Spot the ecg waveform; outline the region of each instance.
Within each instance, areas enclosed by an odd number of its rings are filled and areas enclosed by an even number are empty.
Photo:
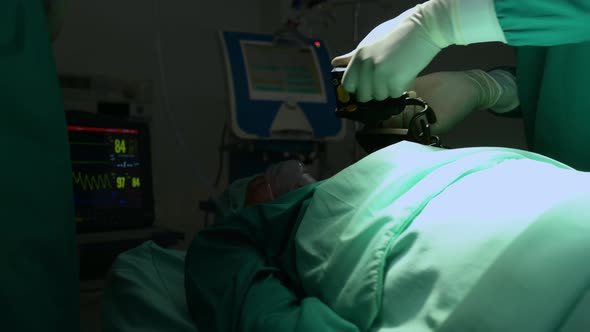
[[[79,185],[84,191],[96,191],[108,189],[112,189],[112,185],[110,180],[110,176],[108,174],[96,175],[91,175],[83,174],[80,172],[73,172],[73,181],[75,185]]]

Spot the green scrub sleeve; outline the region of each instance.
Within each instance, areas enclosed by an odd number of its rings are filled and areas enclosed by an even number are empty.
[[[496,13],[509,45],[518,46],[553,46],[586,42],[590,41],[590,1],[586,0],[495,0]]]

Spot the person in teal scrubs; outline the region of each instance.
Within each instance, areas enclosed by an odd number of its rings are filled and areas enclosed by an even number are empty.
[[[436,110],[439,121],[438,133],[447,132],[470,113],[477,110],[490,109],[499,115],[523,117],[528,149],[560,161],[580,170],[590,171],[589,144],[587,138],[590,103],[587,92],[590,80],[590,2],[583,0],[556,1],[549,0],[429,0],[376,27],[352,52],[335,58],[332,63],[336,66],[348,66],[343,82],[345,89],[356,94],[359,100],[381,100],[387,97],[398,97],[406,90],[413,90]],[[466,45],[483,42],[502,42],[517,48],[517,68],[497,69],[487,72],[480,70],[460,72],[443,72],[417,77],[442,48],[452,45]],[[407,125],[411,113],[391,120],[390,125],[396,127]]]
[[[57,37],[63,18],[64,0],[45,1],[1,0],[0,5],[0,111],[2,117],[0,124],[2,160],[2,182],[0,216],[3,228],[0,244],[0,260],[2,267],[0,274],[0,300],[2,331],[80,331],[78,260],[74,216],[72,179],[65,116],[52,49],[51,38]]]

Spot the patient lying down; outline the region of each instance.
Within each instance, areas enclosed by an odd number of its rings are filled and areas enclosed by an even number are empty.
[[[327,180],[302,182],[276,194],[269,176],[248,182],[251,190],[244,202],[248,207],[231,209],[220,222],[204,230],[195,238],[187,255],[185,281],[189,310],[200,331],[585,331],[590,328],[586,313],[590,310],[590,297],[586,293],[590,280],[590,267],[585,258],[590,251],[590,174],[576,171],[551,159],[520,150],[493,148],[477,148],[446,150],[403,142],[374,153]]]

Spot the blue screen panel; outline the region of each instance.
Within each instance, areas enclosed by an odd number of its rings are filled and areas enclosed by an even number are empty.
[[[236,32],[221,32],[222,40],[225,52],[231,103],[232,121],[234,132],[238,137],[256,139],[272,139],[271,126],[281,106],[286,102],[295,102],[303,112],[313,130],[314,140],[339,139],[344,133],[343,121],[335,116],[336,101],[331,86],[331,59],[328,51],[320,40],[311,41],[308,48],[273,45],[273,35]]]

